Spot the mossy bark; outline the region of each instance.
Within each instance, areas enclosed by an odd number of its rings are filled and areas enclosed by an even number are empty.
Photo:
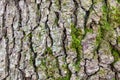
[[[0,80],[120,80],[120,67],[119,69],[120,63],[120,0],[0,0],[0,58]]]

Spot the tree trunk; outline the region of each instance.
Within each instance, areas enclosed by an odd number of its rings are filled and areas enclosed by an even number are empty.
[[[0,80],[120,80],[120,67],[119,69],[120,63],[120,0],[0,0],[0,58]]]

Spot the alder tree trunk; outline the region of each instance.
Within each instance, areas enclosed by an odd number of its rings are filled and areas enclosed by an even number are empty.
[[[120,0],[0,0],[0,80],[120,80]]]

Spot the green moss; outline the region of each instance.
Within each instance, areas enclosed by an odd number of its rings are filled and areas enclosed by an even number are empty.
[[[102,38],[101,28],[99,26],[98,29],[98,33],[96,39],[96,46],[99,46],[101,42]]]
[[[75,65],[75,70],[78,71],[80,70],[80,62],[78,60],[77,64],[73,64],[74,67]]]
[[[53,53],[51,48],[49,47],[47,47],[44,52],[44,54],[52,54]]]
[[[55,18],[54,24],[56,24],[57,26],[58,22],[58,18]]]
[[[112,80],[117,80],[114,78],[112,78]]]
[[[119,18],[120,14],[120,10],[119,7],[120,9],[119,5],[118,7],[111,7],[110,11],[109,15],[110,13],[110,18],[111,24],[114,28],[118,27],[120,24],[120,16]]]
[[[30,61],[29,59],[30,65],[33,65],[33,58],[31,54],[30,56]]]
[[[119,60],[119,55],[118,51],[113,49],[113,48],[109,43],[110,40],[108,40],[112,38],[114,33],[113,32],[115,27],[113,27],[119,25],[120,21],[120,16],[119,18],[120,14],[120,10],[118,8],[114,7],[109,7],[109,3],[107,1],[107,6],[105,2],[102,8],[103,17],[102,15],[100,22],[100,26],[98,28],[98,32],[96,40],[96,44],[98,48],[97,49],[100,47],[101,47],[101,41],[103,44],[103,40],[107,42],[108,42],[110,50],[111,51],[113,56],[114,56],[114,60],[115,59],[113,63]],[[104,42],[103,47],[107,45],[107,43],[106,45]],[[119,43],[119,38],[118,41]]]
[[[55,80],[70,80],[69,75],[68,75],[64,77],[60,77],[57,79]]]
[[[42,59],[41,62],[40,68],[43,70],[46,70],[47,66],[46,68],[46,59]]]
[[[118,51],[117,51],[113,49],[112,52],[113,57],[114,55],[114,60],[113,64],[120,59],[119,56],[119,55]]]
[[[71,24],[71,33],[72,39],[71,48],[76,51],[77,55],[77,59],[75,64],[77,64],[75,66],[77,70],[80,70],[80,66],[79,68],[81,57],[82,47],[81,43],[83,35],[81,30],[77,28],[76,27],[72,22]]]
[[[117,36],[117,41],[119,45],[120,43],[120,35],[118,38]]]
[[[81,32],[82,34],[81,30],[76,28],[74,24],[71,24],[71,31],[72,41],[71,48],[75,49],[79,48],[77,49],[81,48],[80,44],[81,46],[81,40],[82,36]]]
[[[60,8],[60,4],[58,0],[55,0],[55,3],[58,8],[59,10]]]
[[[108,7],[107,5],[106,7],[105,3],[102,7],[102,11],[103,15],[101,21],[102,26],[101,26],[103,29],[108,31],[108,30],[112,29],[111,24],[109,18],[110,18],[109,15],[110,11]]]
[[[104,69],[100,69],[98,73],[101,75],[104,75],[105,74],[105,70]]]
[[[68,4],[65,2],[64,1],[63,6],[66,6]]]
[[[115,0],[119,3],[120,3],[120,0]]]

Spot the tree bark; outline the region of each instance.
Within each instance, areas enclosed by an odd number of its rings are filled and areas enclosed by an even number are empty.
[[[0,80],[120,80],[120,34],[120,0],[0,0],[0,58]]]

